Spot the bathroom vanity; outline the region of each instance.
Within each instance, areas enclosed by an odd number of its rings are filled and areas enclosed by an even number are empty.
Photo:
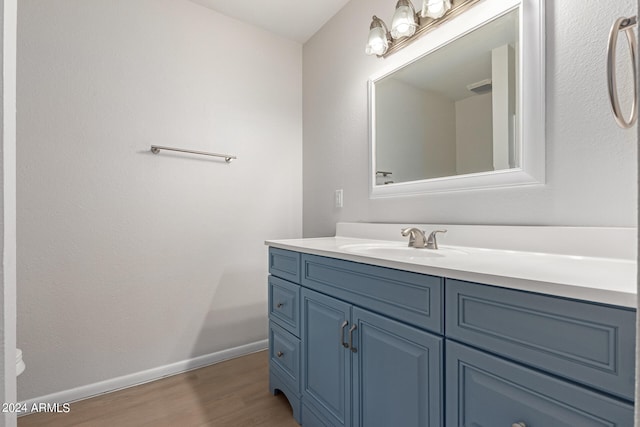
[[[269,241],[269,345],[271,393],[284,392],[292,407],[295,419],[304,426],[427,426],[522,427],[633,426],[635,343],[635,270],[632,249],[607,258],[591,249],[571,248],[583,238],[613,239],[625,248],[633,241],[631,229],[577,229],[554,227],[507,227],[451,226],[438,251],[409,248],[397,236],[400,225],[339,224],[337,237],[328,238]],[[539,252],[548,232],[567,244],[554,252]],[[495,236],[486,247],[476,244],[490,234]],[[522,241],[527,241],[530,251],[524,250]]]

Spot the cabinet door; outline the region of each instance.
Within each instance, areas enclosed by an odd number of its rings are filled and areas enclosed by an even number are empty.
[[[446,374],[447,386],[447,426],[454,427],[538,426],[551,427],[628,427],[633,425],[633,405],[606,396],[513,363],[447,340],[446,346],[447,360]]]
[[[305,405],[310,405],[334,426],[339,427],[346,427],[351,425],[350,401],[351,385],[351,352],[342,344],[348,335],[348,330],[351,325],[350,320],[351,305],[341,301],[303,288],[302,293],[302,375],[303,401]]]
[[[392,426],[415,427],[439,427],[443,425],[442,416],[442,338],[395,321],[358,308],[353,308],[352,319],[357,328],[353,349],[354,370],[353,375],[353,387],[354,427],[385,427]]]

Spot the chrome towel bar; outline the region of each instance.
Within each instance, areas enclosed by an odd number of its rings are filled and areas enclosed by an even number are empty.
[[[607,72],[608,88],[611,106],[616,122],[621,128],[626,129],[634,125],[637,119],[638,111],[637,74],[637,68],[636,64],[637,56],[637,41],[633,29],[637,24],[637,16],[628,18],[622,17],[617,19],[613,25],[609,37],[607,60]],[[626,35],[629,46],[632,64],[634,88],[633,102],[630,114],[629,119],[625,118],[621,110],[617,91],[616,72],[616,53],[618,36],[620,31],[624,31]]]
[[[151,153],[158,154],[162,150],[169,151],[173,151],[186,153],[200,155],[224,158],[224,159],[228,164],[233,160],[237,159],[237,157],[232,155],[226,154],[222,154],[205,152],[176,148],[161,146],[151,145]]]

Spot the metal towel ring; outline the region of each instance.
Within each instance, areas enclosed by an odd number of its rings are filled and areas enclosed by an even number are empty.
[[[637,43],[633,28],[637,23],[637,19],[635,16],[630,18],[621,17],[616,20],[611,29],[609,37],[607,61],[607,69],[608,87],[611,106],[616,122],[621,128],[626,129],[634,125],[637,120],[638,112],[638,104],[636,60],[637,56]],[[619,31],[624,31],[627,38],[630,50],[632,63],[634,91],[632,108],[629,119],[625,119],[620,107],[617,90],[616,71],[616,50]]]

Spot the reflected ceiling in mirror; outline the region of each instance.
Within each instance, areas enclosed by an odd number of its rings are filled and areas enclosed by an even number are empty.
[[[523,122],[523,81],[522,64],[521,21],[522,7],[513,7],[499,13],[425,54],[370,81],[371,197],[382,196],[533,183],[539,183],[541,175],[535,177],[523,167],[532,165],[531,160],[540,160],[540,143],[531,138],[526,141],[532,145],[524,147]],[[535,117],[535,111],[527,106],[528,117]],[[525,162],[524,154],[531,153],[531,146],[535,155],[529,155]]]

